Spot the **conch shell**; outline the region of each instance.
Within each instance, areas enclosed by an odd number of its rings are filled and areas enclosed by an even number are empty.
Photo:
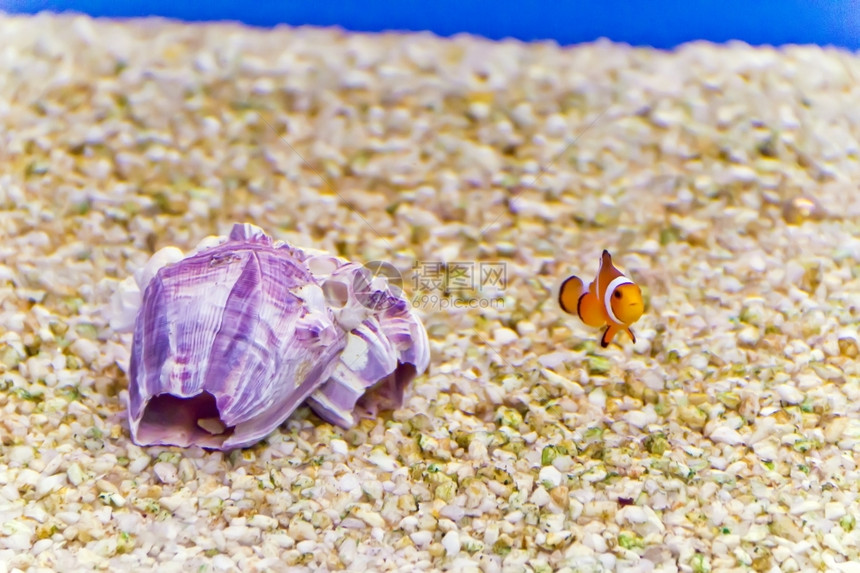
[[[366,267],[335,257],[273,241],[261,229],[249,224],[236,224],[228,237],[207,238],[187,257],[173,246],[158,251],[137,274],[123,282],[114,296],[111,326],[117,331],[134,330],[129,368],[129,422],[133,441],[140,445],[191,445],[224,450],[249,446],[267,436],[305,401],[321,418],[343,427],[352,426],[356,408],[373,415],[378,409],[400,407],[406,385],[429,365],[429,345],[425,329],[400,293],[383,277],[374,277]]]

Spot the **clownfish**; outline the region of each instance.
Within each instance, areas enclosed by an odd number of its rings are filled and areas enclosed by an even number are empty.
[[[585,324],[595,327],[607,326],[601,339],[601,346],[605,348],[621,330],[625,330],[635,344],[636,338],[629,326],[638,320],[644,312],[644,304],[640,287],[628,278],[613,265],[610,253],[604,249],[596,278],[586,288],[582,280],[575,276],[570,276],[561,285],[558,298],[560,306],[566,313],[578,315]]]

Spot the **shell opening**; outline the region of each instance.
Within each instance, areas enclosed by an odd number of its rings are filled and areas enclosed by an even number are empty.
[[[186,398],[178,397],[171,394],[161,394],[153,397],[146,406],[137,433],[138,440],[145,444],[169,444],[187,447],[193,444],[206,448],[220,448],[225,440],[233,434],[235,427],[227,426],[221,419],[215,396],[205,391],[192,397]]]
[[[405,389],[418,372],[414,364],[398,362],[396,369],[371,387],[359,398],[357,405],[369,415],[374,417],[379,411],[396,409],[402,406]]]

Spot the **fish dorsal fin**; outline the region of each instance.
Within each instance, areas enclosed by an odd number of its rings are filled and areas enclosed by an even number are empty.
[[[613,265],[611,255],[606,249],[602,254],[601,261],[596,280],[596,294],[599,300],[605,300],[606,289],[614,279],[624,275]]]

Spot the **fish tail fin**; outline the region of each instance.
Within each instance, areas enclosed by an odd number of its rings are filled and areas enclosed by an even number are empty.
[[[582,280],[575,276],[571,276],[562,283],[559,292],[558,301],[562,310],[569,314],[578,315],[578,311],[579,301],[584,289],[584,285]]]

